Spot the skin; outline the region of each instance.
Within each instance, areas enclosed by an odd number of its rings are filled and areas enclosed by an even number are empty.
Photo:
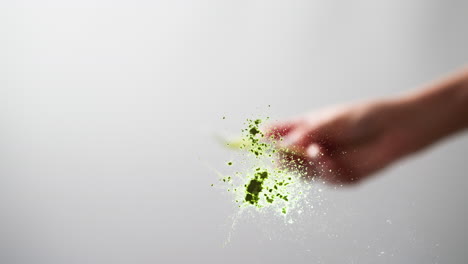
[[[266,130],[266,137],[283,138],[279,147],[289,149],[289,151],[283,151],[280,160],[291,161],[306,164],[306,176],[311,177],[319,177],[328,183],[339,184],[353,184],[358,183],[398,160],[424,149],[437,142],[453,134],[468,128],[468,67],[456,73],[413,92],[395,97],[333,107],[272,124]]]

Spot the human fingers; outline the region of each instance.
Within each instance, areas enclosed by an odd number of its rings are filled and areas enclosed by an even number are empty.
[[[398,156],[398,149],[395,148],[394,140],[384,137],[369,144],[363,145],[357,148],[350,148],[342,150],[340,153],[334,153],[333,158],[334,168],[332,168],[332,176],[338,181],[344,184],[356,184],[378,171],[381,170],[391,164]]]
[[[267,125],[266,127],[262,129],[264,132],[266,138],[271,138],[277,140],[278,140],[285,136],[292,131],[297,127],[297,123],[293,121],[284,121],[282,122],[278,122]]]

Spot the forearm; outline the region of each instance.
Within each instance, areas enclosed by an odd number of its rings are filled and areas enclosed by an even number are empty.
[[[402,118],[406,121],[404,130],[409,134],[408,151],[406,152],[413,152],[430,145],[452,134],[468,128],[468,67],[464,70],[450,77],[435,83],[424,89],[410,94],[400,98],[400,102],[403,106],[404,111],[401,112],[408,116]]]

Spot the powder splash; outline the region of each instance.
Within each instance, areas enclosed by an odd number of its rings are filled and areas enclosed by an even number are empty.
[[[258,210],[272,209],[282,215],[285,215],[299,207],[299,201],[305,198],[310,188],[310,184],[304,180],[301,164],[290,160],[288,161],[280,158],[279,151],[277,147],[278,140],[282,139],[267,138],[260,128],[261,124],[269,118],[263,119],[247,119],[245,123],[246,127],[242,131],[242,135],[240,139],[236,141],[225,143],[228,147],[241,149],[245,151],[244,160],[240,162],[235,163],[231,161],[227,162],[227,166],[234,166],[240,164],[247,165],[239,171],[236,171],[233,176],[223,176],[219,179],[227,187],[227,191],[232,193],[239,208],[253,207]]]

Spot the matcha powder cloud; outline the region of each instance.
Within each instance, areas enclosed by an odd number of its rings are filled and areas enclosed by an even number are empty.
[[[233,167],[234,171],[231,175],[220,175],[221,186],[233,195],[233,200],[239,208],[253,208],[260,212],[268,210],[272,210],[280,215],[286,216],[295,210],[301,212],[301,201],[305,199],[309,192],[310,186],[310,182],[304,180],[304,176],[302,172],[305,167],[298,162],[282,160],[280,152],[277,148],[277,141],[282,139],[267,138],[260,128],[261,124],[269,118],[263,119],[247,119],[240,139],[236,141],[225,142],[227,147],[243,150],[241,159],[237,161],[230,161],[226,162],[227,166]]]

